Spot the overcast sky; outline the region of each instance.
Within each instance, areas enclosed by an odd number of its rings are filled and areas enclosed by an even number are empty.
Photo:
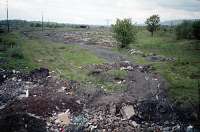
[[[43,11],[44,17],[46,21],[51,21],[67,23],[98,24],[103,25],[107,23],[107,19],[108,21],[113,22],[118,18],[132,18],[133,21],[139,23],[143,23],[147,17],[153,14],[159,14],[162,21],[178,19],[200,19],[200,0],[9,0],[9,17],[12,19],[16,19],[33,20],[37,21],[41,20],[41,15]],[[6,15],[6,0],[0,0],[0,19],[5,19]]]

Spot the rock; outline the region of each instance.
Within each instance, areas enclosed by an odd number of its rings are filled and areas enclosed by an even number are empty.
[[[135,121],[132,121],[131,123],[134,128],[135,126],[135,128],[139,126]]]
[[[186,132],[193,132],[193,126],[189,125],[191,126],[188,126]]]
[[[110,107],[110,111],[111,115],[115,115],[116,113],[116,105],[115,104],[111,104]]]
[[[163,127],[163,132],[170,132],[171,130],[171,128],[169,127],[165,127],[164,129]]]
[[[56,118],[55,123],[57,123],[64,126],[68,126],[70,123],[69,113],[67,112],[63,113],[58,114],[57,119]]]
[[[129,119],[135,115],[135,113],[134,109],[132,105],[130,105],[122,107],[122,109],[120,111],[124,119]]]
[[[89,127],[91,132],[93,132],[96,128],[97,130],[97,126],[91,125]]]

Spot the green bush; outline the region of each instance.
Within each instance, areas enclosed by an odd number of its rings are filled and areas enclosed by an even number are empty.
[[[193,22],[192,27],[192,31],[194,38],[200,40],[200,20]]]
[[[117,19],[116,24],[112,25],[112,28],[115,35],[114,36],[119,43],[119,48],[127,48],[129,44],[134,42],[136,37],[136,29],[134,25],[132,24],[131,19],[125,19],[123,20]]]
[[[176,27],[176,33],[177,39],[196,39],[200,40],[200,20],[195,20],[197,21],[185,21],[181,24]]]
[[[190,21],[184,21],[183,23],[177,26],[175,30],[176,30],[176,33],[177,39],[192,39],[192,22]]]
[[[15,47],[8,49],[7,53],[8,51],[8,56],[14,58],[19,59],[23,59],[24,57],[24,56],[20,47],[16,46]]]

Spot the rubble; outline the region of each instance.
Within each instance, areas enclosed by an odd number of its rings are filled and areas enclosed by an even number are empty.
[[[68,126],[70,123],[70,115],[69,111],[66,111],[66,112],[58,114],[57,118],[55,119],[55,123],[60,125],[63,126]]]
[[[122,107],[121,111],[120,109],[122,115],[124,119],[129,119],[135,115],[135,112],[133,106],[130,105]]]
[[[167,57],[156,55],[150,55],[152,56],[148,56],[145,58],[149,61],[155,62],[166,61],[174,61],[177,59],[173,58]]]
[[[44,69],[36,69],[28,75],[26,73],[24,76],[20,73],[16,73],[5,80],[0,87],[0,97],[1,101],[0,110],[0,128],[2,132],[13,131],[19,132],[24,131],[34,131],[43,132],[47,131],[52,132],[79,131],[101,131],[110,132],[114,131],[118,132],[127,131],[169,131],[186,130],[190,131],[196,128],[186,123],[190,120],[180,120],[180,116],[186,117],[188,114],[184,111],[179,111],[173,106],[171,104],[163,93],[163,86],[161,78],[158,75],[149,73],[150,66],[141,66],[123,62],[121,63],[98,65],[94,65],[95,68],[100,69],[100,71],[105,72],[111,69],[120,69],[122,66],[126,68],[130,66],[134,70],[128,71],[129,77],[124,83],[129,83],[129,89],[125,92],[107,93],[98,87],[90,86],[92,87],[81,85],[76,81],[63,80],[55,76]],[[143,88],[144,84],[141,85],[136,82],[145,82],[151,81],[156,84],[151,86],[152,90],[161,90],[155,94],[149,97],[149,93]],[[141,92],[141,88],[143,93],[134,93],[138,88]],[[139,97],[144,97],[148,100],[139,100]],[[148,81],[145,78],[148,72]],[[136,74],[138,78],[134,78]],[[130,84],[134,84],[133,88]],[[182,124],[183,121],[186,124]]]

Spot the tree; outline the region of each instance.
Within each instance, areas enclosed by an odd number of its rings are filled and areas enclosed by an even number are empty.
[[[191,21],[183,21],[181,24],[177,25],[175,29],[176,33],[177,40],[178,39],[192,39],[193,37],[192,28],[193,22]]]
[[[135,41],[136,35],[136,29],[134,25],[132,24],[131,19],[122,19],[124,20],[117,19],[116,24],[112,25],[113,31],[115,34],[114,36],[119,43],[120,43],[119,47],[122,48],[127,48],[129,44]]]
[[[147,29],[150,33],[151,31],[152,37],[154,33],[159,27],[161,25],[159,24],[160,22],[160,17],[157,15],[153,15],[151,16],[146,20],[145,24],[147,24]]]

